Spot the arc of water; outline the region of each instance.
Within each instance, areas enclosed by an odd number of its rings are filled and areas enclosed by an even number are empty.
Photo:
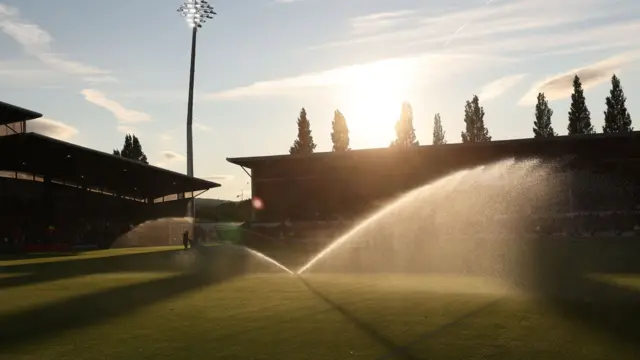
[[[504,176],[507,169],[515,172],[516,178],[520,179],[531,171],[532,167],[540,164],[539,160],[516,161],[513,157],[498,162],[460,171],[451,175],[443,177],[431,183],[415,189],[405,194],[387,206],[370,216],[326,247],[298,270],[296,274],[302,274],[345,242],[362,237],[355,236],[374,225],[379,221],[383,220],[406,205],[413,201],[429,200],[432,202],[442,200],[439,196],[445,196],[455,190],[473,188],[480,182],[496,183],[496,179]],[[517,165],[516,169],[512,168]]]
[[[429,188],[442,186],[446,188],[450,188],[454,187],[462,181],[470,172],[470,170],[464,170],[440,179],[435,182],[413,190],[407,193],[394,202],[371,216],[330,244],[297,271],[297,274],[302,274],[314,265],[321,259],[363,230],[392,213],[402,206],[415,199],[416,196],[420,196],[425,190]],[[513,159],[508,159],[506,163],[513,163]]]
[[[282,264],[268,256],[250,248],[243,246],[241,247],[245,249],[248,251],[248,252],[258,257],[263,260],[268,262],[274,265],[292,275],[294,275],[294,272]]]

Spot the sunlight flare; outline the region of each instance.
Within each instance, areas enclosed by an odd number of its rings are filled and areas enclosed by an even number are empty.
[[[357,147],[380,147],[387,146],[395,138],[394,125],[399,115],[402,102],[409,98],[413,87],[411,67],[407,66],[406,61],[393,59],[351,68],[345,75],[343,85],[336,88],[335,95],[338,102],[344,104],[341,108],[346,115],[351,134],[352,143]]]

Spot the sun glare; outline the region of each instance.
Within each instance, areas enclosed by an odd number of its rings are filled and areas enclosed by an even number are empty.
[[[347,119],[349,127],[352,147],[357,148],[386,147],[395,138],[394,124],[399,117],[402,102],[408,99],[412,86],[412,80],[406,64],[399,60],[388,60],[351,68],[345,76],[342,84],[336,94],[339,99],[339,103],[343,105],[340,109]]]

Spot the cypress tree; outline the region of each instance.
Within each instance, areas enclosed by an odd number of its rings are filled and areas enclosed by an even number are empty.
[[[438,113],[434,115],[433,132],[433,138],[432,143],[433,145],[437,145],[446,144],[447,142],[445,136],[445,132],[442,127],[441,118],[439,113]]]
[[[462,142],[465,143],[486,142],[491,140],[488,129],[485,125],[484,120],[485,113],[483,107],[480,106],[478,96],[474,94],[472,101],[467,101],[465,107],[465,114],[464,121],[466,125],[465,131],[461,132]]]
[[[535,110],[535,118],[533,131],[534,133],[534,138],[545,138],[557,136],[551,124],[551,118],[553,114],[553,110],[549,107],[548,102],[545,97],[544,93],[539,93],[537,98],[537,102]]]
[[[628,132],[633,131],[631,116],[626,107],[626,99],[619,78],[614,74],[611,80],[612,86],[610,94],[606,99],[606,104],[607,108],[604,114],[604,121],[603,132],[607,133]]]
[[[306,111],[303,107],[297,120],[298,134],[296,139],[293,144],[290,148],[290,154],[312,154],[316,148],[311,131],[310,125],[310,121],[308,120]]]
[[[400,119],[395,123],[396,140],[391,143],[391,147],[406,148],[420,145],[417,139],[415,134],[415,130],[413,124],[413,112],[412,107],[407,101],[402,104]]]
[[[334,118],[332,122],[332,130],[331,137],[333,145],[333,151],[337,152],[341,152],[349,150],[349,145],[350,141],[349,136],[349,131],[346,120],[343,114],[337,109],[334,114]]]
[[[587,106],[581,82],[578,75],[575,75],[573,82],[573,93],[571,96],[571,104],[569,114],[568,135],[592,134],[596,133],[591,123],[591,117],[590,112]]]

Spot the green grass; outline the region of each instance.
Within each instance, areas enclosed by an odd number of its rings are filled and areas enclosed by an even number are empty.
[[[174,265],[163,249],[148,249],[162,266],[149,266],[152,262],[137,250],[81,254],[84,261],[69,262],[63,256],[54,263],[30,263],[20,260],[3,264],[0,273],[16,275],[0,279],[7,282],[0,290],[0,358],[16,360],[49,359],[328,359],[637,359],[638,348],[633,341],[585,317],[572,315],[550,302],[515,294],[498,282],[483,278],[450,276],[401,275],[309,275],[302,279],[278,273],[212,277],[186,271]],[[87,265],[101,257],[115,267],[127,262],[145,265],[138,267],[130,266],[97,272]],[[15,280],[25,276],[21,269],[28,265],[31,272],[40,264],[49,276],[21,282]],[[604,304],[590,304],[587,311],[604,311]],[[66,269],[58,274],[53,269],[65,265]],[[70,277],[70,265],[76,271]],[[606,304],[607,310],[616,304]]]
[[[596,280],[604,282],[616,286],[624,287],[629,289],[636,290],[640,291],[640,276],[631,274],[618,274],[614,275],[600,274],[595,274],[590,277]]]
[[[135,254],[148,253],[162,251],[172,251],[182,248],[178,246],[164,246],[162,247],[151,247],[123,248],[102,250],[82,251],[67,253],[54,254],[40,253],[34,253],[23,255],[0,255],[0,267],[20,265],[30,265],[34,264],[56,262],[72,260],[82,260],[115,256]]]

